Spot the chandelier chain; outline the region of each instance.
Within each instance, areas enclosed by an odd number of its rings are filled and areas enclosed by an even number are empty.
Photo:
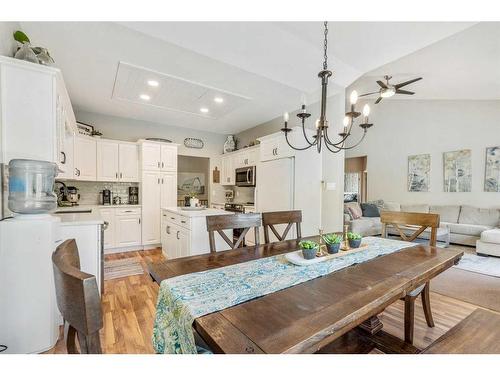
[[[323,70],[327,70],[328,64],[328,56],[327,52],[328,46],[328,21],[325,21],[324,24],[324,55]]]

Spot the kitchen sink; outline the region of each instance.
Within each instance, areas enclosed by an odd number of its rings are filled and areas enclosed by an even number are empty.
[[[54,214],[69,214],[86,213],[91,213],[92,211],[91,209],[88,209],[84,210],[77,210],[59,211],[55,211]]]

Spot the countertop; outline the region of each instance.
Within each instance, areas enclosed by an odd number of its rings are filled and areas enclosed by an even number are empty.
[[[181,209],[181,207],[165,207],[167,208],[162,208],[163,210],[187,217],[202,217],[214,215],[230,215],[235,213],[231,212],[219,209],[208,208],[204,210],[194,211],[186,211]]]
[[[129,205],[124,204],[122,205],[82,205],[67,207],[58,207],[56,211],[52,214],[61,219],[61,225],[95,225],[104,224],[104,220],[102,218],[100,214],[99,209],[108,208],[140,208],[140,205]],[[88,212],[74,212],[76,211],[90,211]]]
[[[91,210],[95,208],[99,209],[108,208],[141,208],[141,205],[132,205],[128,204],[114,205],[91,205],[83,204],[81,205],[75,206],[61,207],[57,207],[56,211],[66,211],[64,212],[70,211],[74,211]]]

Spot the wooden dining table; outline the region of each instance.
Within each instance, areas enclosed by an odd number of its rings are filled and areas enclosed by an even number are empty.
[[[381,330],[383,326],[377,316],[388,306],[419,286],[435,277],[458,262],[463,255],[463,251],[420,245],[415,245],[396,252],[378,257],[368,261],[350,266],[329,274],[195,319],[193,328],[215,353],[366,353],[375,348],[387,353],[417,353],[421,350]],[[158,283],[168,278],[226,266],[298,250],[298,240],[288,240],[251,247],[247,247],[148,264],[151,277]],[[301,239],[320,240],[316,236]]]

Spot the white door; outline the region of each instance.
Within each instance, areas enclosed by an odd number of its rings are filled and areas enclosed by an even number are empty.
[[[127,182],[139,182],[139,170],[138,166],[139,160],[139,153],[137,144],[129,144],[119,143],[119,175],[120,181]]]
[[[161,174],[156,172],[148,172],[144,171],[142,177],[142,241],[144,245],[160,243],[161,239],[160,234],[160,227],[161,223],[160,221],[161,213],[160,209],[161,201],[161,187],[160,182],[161,178]]]
[[[104,231],[104,240],[103,238],[104,248],[106,249],[115,247],[115,225],[114,220],[115,222],[114,208],[108,209],[101,209],[100,214],[103,220],[107,223],[107,227]]]
[[[141,221],[140,216],[136,215],[131,216],[116,216],[116,237],[117,247],[136,246],[141,244]]]
[[[177,172],[173,172],[169,173],[161,173],[161,208],[173,207],[177,206]]]
[[[58,178],[72,179],[74,176],[74,139],[75,137],[74,132],[71,128],[68,122],[66,121],[67,126],[65,126],[64,138],[63,142],[64,144],[63,151],[61,151],[61,158],[62,156],[61,162],[62,168],[64,172],[58,175]]]
[[[165,244],[164,246],[162,242],[162,248],[164,255],[168,258],[166,259],[171,259],[175,258],[177,241],[175,237],[175,227],[172,223],[167,221],[166,225],[165,226]]]
[[[99,140],[97,143],[97,181],[117,181],[119,178],[119,146],[117,142],[112,141]]]
[[[235,173],[233,159],[235,157],[227,155],[229,156],[226,156],[222,157],[221,164],[221,168],[222,168],[221,172],[222,177],[221,182],[222,185],[234,185]]]
[[[161,169],[164,171],[177,171],[177,147],[175,146],[161,145]]]
[[[179,227],[176,236],[177,234],[178,248],[177,247],[178,254],[177,252],[178,257],[185,257],[190,255],[190,234],[191,232],[187,229]]]
[[[142,143],[141,148],[142,146],[141,156],[142,154],[142,168],[145,170],[160,170],[161,162],[161,145],[154,143]]]
[[[249,166],[253,166],[257,164],[259,156],[259,149],[253,149],[248,151],[248,164]]]
[[[96,140],[89,137],[75,137],[74,148],[75,146],[74,159],[74,174],[76,179],[80,180],[84,180],[95,181],[97,176],[96,169]]]

